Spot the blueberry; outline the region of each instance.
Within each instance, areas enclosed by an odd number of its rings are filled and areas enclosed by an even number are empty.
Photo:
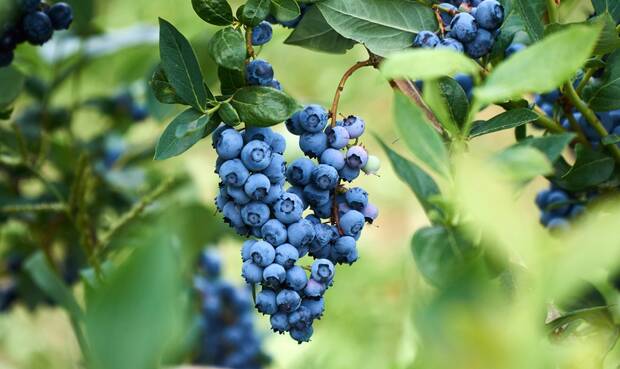
[[[0,50],[5,51],[13,51],[16,47],[18,43],[17,29],[13,28],[12,28],[7,31],[4,34],[0,35]]]
[[[289,330],[288,315],[285,313],[276,313],[270,317],[270,321],[271,327],[274,332],[283,333]]]
[[[131,107],[130,115],[133,121],[135,122],[139,122],[144,120],[148,118],[149,114],[147,109],[145,107],[135,104]]]
[[[306,132],[315,133],[323,131],[327,124],[328,117],[328,113],[321,105],[312,104],[307,106],[300,112],[298,117],[301,128]]]
[[[11,50],[0,50],[0,68],[7,67],[13,62],[14,58],[14,52]]]
[[[52,22],[46,13],[39,11],[27,14],[23,19],[23,30],[29,42],[34,45],[42,45],[51,39],[53,32]]]
[[[251,259],[251,247],[258,241],[254,240],[248,240],[243,243],[241,253],[243,262]]]
[[[304,186],[310,183],[310,182],[315,165],[310,159],[306,158],[299,158],[290,164],[286,171],[286,177],[288,181],[292,184],[296,186]]]
[[[230,198],[238,205],[245,205],[249,203],[252,199],[246,194],[245,190],[241,187],[226,186],[226,192],[229,198]]]
[[[302,291],[306,286],[308,282],[308,278],[306,273],[302,267],[298,266],[293,266],[286,272],[286,282],[288,287],[296,291]]]
[[[275,78],[273,79],[264,85],[264,86],[269,87],[282,91],[282,86],[280,82]]]
[[[269,207],[265,204],[261,202],[250,202],[249,204],[245,205],[241,209],[241,216],[244,223],[245,224],[251,227],[262,227],[269,219],[270,212]]]
[[[326,285],[313,279],[309,279],[304,289],[304,294],[309,297],[313,297],[316,298],[321,297],[324,293],[326,289]]]
[[[325,309],[325,305],[323,297],[318,299],[303,299],[301,305],[305,307],[310,313],[311,318],[314,319],[320,318],[322,316]]]
[[[205,273],[208,277],[214,278],[219,276],[221,271],[221,258],[217,251],[210,249],[208,249],[203,251],[200,255],[199,260],[199,264],[201,268]]]
[[[271,186],[271,183],[268,177],[261,173],[256,173],[249,176],[244,186],[244,189],[246,193],[251,199],[261,201],[266,197]]]
[[[360,175],[360,169],[358,168],[353,168],[348,165],[346,165],[339,171],[339,175],[341,179],[348,182],[352,182],[354,180]]]
[[[366,174],[375,174],[380,170],[381,166],[381,162],[379,158],[373,155],[368,155],[368,160],[366,164],[362,169]]]
[[[315,238],[312,243],[311,250],[317,250],[329,245],[333,240],[337,239],[338,235],[337,229],[333,226],[326,224],[318,224],[314,226],[315,232]]]
[[[312,158],[320,157],[320,156],[327,148],[327,135],[323,132],[311,133],[307,132],[302,134],[299,141],[299,146],[302,151],[308,156]]]
[[[301,329],[294,328],[289,331],[291,338],[292,338],[299,343],[305,342],[309,342],[311,337],[313,334],[313,327],[309,325]]]
[[[240,133],[233,129],[227,129],[222,132],[215,140],[215,148],[218,155],[222,158],[226,160],[232,159],[238,157],[244,145],[243,138]]]
[[[285,124],[288,131],[293,134],[296,135],[300,135],[304,133],[304,129],[303,129],[299,120],[300,112],[295,112],[290,118],[286,120]]]
[[[349,143],[350,137],[348,130],[341,125],[344,123],[338,122],[338,125],[334,127],[329,127],[325,130],[326,136],[327,134],[328,143],[331,148],[337,149],[341,149],[345,147]]]
[[[495,41],[493,34],[485,29],[479,29],[475,37],[472,41],[465,44],[465,50],[468,55],[473,58],[477,59],[488,54],[491,50]]]
[[[453,19],[450,25],[451,30],[449,35],[454,38],[461,42],[465,43],[475,40],[478,29],[478,25],[474,17],[467,13],[458,13]]]
[[[547,224],[548,229],[556,230],[566,230],[570,228],[570,223],[564,218],[558,217],[554,217],[556,218],[552,218]]]
[[[478,23],[481,27],[492,31],[498,29],[504,21],[504,8],[498,1],[494,0],[484,0],[477,6],[477,10],[475,18]]]
[[[285,280],[286,276],[286,272],[283,266],[278,264],[274,263],[265,268],[263,271],[263,284],[268,287],[273,288],[278,288]]]
[[[305,217],[306,221],[307,220],[314,225],[321,224],[321,219],[312,214],[310,214]]]
[[[543,210],[548,206],[549,202],[549,195],[551,194],[551,190],[546,189],[539,192],[536,197],[535,202],[539,209]]]
[[[311,315],[309,310],[305,307],[300,307],[295,311],[290,313],[288,317],[289,321],[289,325],[291,326],[291,329],[303,329],[303,328],[311,325],[312,321]]]
[[[448,38],[443,39],[438,47],[446,48],[449,49],[453,50],[457,52],[464,52],[464,47],[462,43],[457,40],[453,38],[448,37]]]
[[[370,224],[372,224],[377,218],[379,214],[379,209],[374,205],[370,203],[369,203],[363,208],[362,213],[364,216],[366,221]]]
[[[453,18],[453,14],[456,14],[458,9],[456,6],[450,3],[442,3],[438,5],[438,7],[440,11],[440,16],[444,25],[449,26]]]
[[[274,136],[274,132],[270,128],[258,127],[246,127],[243,136],[245,144],[255,140],[262,141],[266,143],[271,146],[273,142]]]
[[[212,146],[215,150],[217,141],[224,131],[229,130],[234,128],[224,124],[221,124],[219,127],[214,130],[211,136],[212,140]]]
[[[303,208],[304,210],[308,208],[309,206],[304,197],[303,192],[304,187],[300,186],[291,186],[286,192],[291,193],[297,195],[302,202]]]
[[[334,244],[333,251],[336,261],[340,263],[346,262],[350,262],[348,259],[349,255],[356,253],[356,239],[350,236],[341,236]]]
[[[248,84],[253,85],[266,85],[270,83],[274,76],[274,72],[272,66],[267,62],[263,60],[257,59],[250,62],[246,67],[246,77]]]
[[[241,215],[241,211],[238,205],[231,201],[223,206],[222,212],[225,222],[235,228],[240,228],[244,226],[244,224]]]
[[[264,241],[258,241],[252,245],[250,249],[250,252],[252,260],[255,264],[261,267],[266,267],[273,263],[275,259],[275,250],[272,245]]]
[[[343,232],[346,235],[355,237],[360,233],[364,226],[365,220],[364,215],[360,212],[355,210],[351,210],[345,214],[340,218],[340,228]]]
[[[351,115],[342,121],[339,122],[339,124],[346,129],[349,134],[350,139],[358,138],[362,136],[365,130],[365,121],[360,118],[356,116]]]
[[[433,48],[440,44],[440,39],[434,32],[428,31],[420,31],[415,37],[413,43],[414,46],[420,48]]]
[[[325,204],[330,201],[330,192],[327,190],[323,190],[319,188],[312,184],[310,184],[304,187],[304,198],[308,204],[312,207],[320,206]]]
[[[252,45],[256,46],[260,46],[266,44],[272,39],[273,31],[270,23],[264,21],[252,29]]]
[[[261,282],[263,273],[263,268],[262,268],[255,264],[250,260],[245,260],[242,266],[242,276],[248,284],[256,284]]]
[[[287,312],[291,312],[296,310],[300,307],[301,303],[301,298],[298,293],[292,290],[284,289],[277,293],[276,299],[277,305],[280,311]]]
[[[69,28],[73,20],[73,12],[71,6],[65,3],[62,2],[53,4],[47,11],[47,14],[51,21],[52,25],[55,30],[65,30]]]
[[[570,209],[570,205],[569,203],[570,199],[566,192],[559,190],[554,190],[547,196],[547,207],[545,210],[556,216],[563,216],[567,214]]]
[[[278,133],[273,133],[272,136],[272,141],[270,145],[272,149],[273,152],[278,154],[282,154],[285,152],[286,146],[286,142],[285,137]]]
[[[309,221],[305,219],[301,219],[301,220],[295,223],[291,224],[288,228],[288,242],[293,246],[297,248],[304,248],[308,246],[314,240],[315,234],[314,225]]]
[[[346,157],[346,162],[347,166],[353,169],[360,169],[365,166],[368,160],[368,154],[366,150],[360,146],[353,146],[347,150]]]
[[[333,279],[335,271],[334,266],[332,262],[326,259],[318,259],[313,262],[311,269],[311,276],[313,280],[324,283],[329,283]]]
[[[368,193],[360,187],[355,187],[348,190],[345,194],[346,202],[351,208],[356,210],[361,211],[367,206],[368,202]]]
[[[271,159],[271,160],[268,166],[262,172],[269,180],[273,184],[279,183],[285,179],[286,163],[284,158],[281,154],[273,153]]]
[[[243,148],[241,154],[241,160],[247,169],[254,171],[260,171],[265,169],[268,167],[271,160],[272,153],[271,149],[269,145],[263,141],[254,140],[247,143]]]
[[[268,192],[266,197],[262,200],[265,204],[272,205],[280,198],[284,191],[283,190],[283,186],[284,180],[280,182],[275,184],[272,184]]]
[[[298,196],[294,194],[290,193],[284,193],[280,199],[276,203],[274,207],[274,213],[276,217],[280,221],[285,224],[291,224],[296,222],[302,218],[302,214],[304,209],[302,202]]]
[[[331,217],[332,211],[332,203],[328,201],[327,203],[313,207],[314,213],[316,217],[323,219],[327,219]]]
[[[271,315],[277,312],[276,294],[273,290],[267,289],[263,289],[256,295],[256,307],[258,311],[264,314]]]
[[[554,106],[548,103],[543,103],[539,106],[548,117],[553,117],[554,113]]]
[[[295,263],[299,258],[299,253],[293,245],[285,243],[277,247],[276,250],[275,262],[281,265],[286,269],[290,269],[290,268],[294,267]]]
[[[526,47],[527,46],[521,43],[513,43],[515,44],[511,44],[507,49],[506,47],[504,54],[506,59],[513,55],[525,49]]]
[[[223,163],[219,169],[219,175],[223,183],[235,187],[240,187],[244,185],[250,175],[249,172],[243,164],[240,159],[233,159],[227,161]]]
[[[339,177],[337,169],[332,166],[325,164],[320,164],[314,168],[312,172],[312,184],[317,188],[321,190],[331,190],[335,188],[339,181]]]
[[[216,207],[218,211],[222,212],[223,208],[226,204],[227,202],[231,201],[231,198],[226,194],[228,193],[224,190],[220,190],[215,200]]]
[[[340,151],[332,148],[328,148],[328,149],[324,151],[320,158],[319,163],[327,165],[332,167],[336,169],[334,170],[339,170],[343,168],[345,164],[344,154]]]

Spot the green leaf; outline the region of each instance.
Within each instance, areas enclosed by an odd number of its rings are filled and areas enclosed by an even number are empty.
[[[408,185],[413,192],[424,209],[427,213],[431,210],[437,210],[436,206],[428,200],[433,197],[440,194],[440,190],[431,176],[426,173],[423,169],[400,155],[387,146],[377,134],[375,137],[382,147],[388,156],[394,170],[400,179]]]
[[[481,104],[505,101],[520,97],[525,94],[534,92],[541,93],[550,91],[565,82],[569,81],[572,76],[588,59],[598,39],[600,28],[580,25],[552,34],[541,41],[514,55],[496,68],[489,76],[484,85],[474,90],[474,94]]]
[[[473,259],[479,254],[479,250],[472,246],[471,242],[465,239],[458,233],[441,226],[425,227],[420,229],[415,233],[411,242],[411,247],[416,264],[420,272],[428,282],[438,287],[446,286],[461,276],[467,269]]]
[[[510,110],[490,119],[492,120],[475,122],[473,127],[469,135],[470,138],[472,138],[499,131],[514,128],[528,123],[538,119],[538,114],[529,109],[523,108]]]
[[[299,6],[295,0],[271,0],[271,6],[270,13],[279,21],[283,22],[295,20],[301,14]]]
[[[322,14],[316,6],[312,6],[306,12],[303,18],[294,30],[285,41],[286,44],[295,45],[318,51],[339,54],[344,54],[355,45],[355,41],[346,38],[342,36],[331,27],[326,21]]]
[[[560,134],[556,134],[539,137],[533,137],[527,138],[519,142],[517,145],[534,147],[546,155],[550,162],[554,163],[558,160],[566,147],[576,136],[574,133],[562,133]]]
[[[234,19],[231,7],[226,0],[192,0],[192,5],[196,14],[206,22],[214,25],[223,26],[229,25],[233,23]]]
[[[607,63],[607,67],[601,83],[595,85],[593,89],[589,90],[587,95],[585,96],[586,100],[593,110],[600,112],[620,109],[620,49],[608,56]]]
[[[408,78],[414,80],[429,80],[436,79],[447,76],[453,76],[459,73],[471,75],[477,75],[480,68],[475,61],[461,53],[444,48],[434,49],[426,49],[420,48],[395,53],[390,55],[381,65],[380,69],[384,77],[391,79]]]
[[[165,104],[182,104],[187,105],[176,93],[175,89],[170,83],[167,78],[163,70],[160,66],[154,73],[149,83],[154,94],[158,101]]]
[[[594,51],[594,55],[603,55],[611,53],[620,48],[620,38],[616,29],[616,22],[609,13],[604,13],[590,20],[592,23],[601,25],[602,29]]]
[[[243,8],[241,15],[241,22],[246,25],[253,27],[258,25],[262,21],[266,19],[269,14],[271,2],[270,0],[247,0]]]
[[[516,11],[521,17],[525,29],[532,41],[536,42],[543,38],[544,26],[542,18],[544,13],[546,4],[544,0],[514,0],[512,3]]]
[[[344,37],[362,43],[372,52],[378,55],[385,56],[389,53],[411,47],[414,34],[424,30],[437,30],[437,23],[434,13],[431,8],[413,0],[326,0],[318,3],[317,5],[328,23],[340,34]]]
[[[31,256],[26,262],[25,268],[39,288],[45,292],[47,296],[67,310],[70,315],[76,318],[82,318],[83,312],[72,293],[63,282],[55,271],[49,264],[44,254],[40,251]]]
[[[17,98],[23,89],[25,78],[22,72],[11,66],[10,67],[0,68],[0,86],[2,86],[2,91],[0,94],[0,110],[9,110],[10,106]]]
[[[184,101],[197,110],[205,112],[208,94],[203,81],[203,77],[195,54],[188,40],[170,23],[160,18],[160,49],[161,65],[170,83],[174,88],[178,96]]]
[[[166,128],[162,134],[158,142],[155,153],[155,160],[164,160],[178,155],[184,152],[190,148],[205,136],[205,131],[215,127],[212,127],[220,122],[209,122],[209,116],[208,116],[191,108],[186,110],[176,117]],[[187,134],[180,137],[176,134],[179,132],[186,132]],[[205,130],[192,129],[201,125]]]
[[[226,124],[231,126],[235,126],[239,124],[241,120],[237,112],[233,106],[229,103],[224,102],[220,106],[217,112],[222,122]]]
[[[242,121],[251,126],[271,126],[282,122],[289,118],[299,107],[295,100],[283,92],[273,88],[265,87],[251,86],[237,90],[233,96],[231,103],[239,115]]]
[[[614,134],[610,134],[602,139],[603,146],[604,145],[610,145],[620,143],[620,135]]]
[[[616,0],[592,0],[592,3],[597,14],[602,14],[606,12],[610,14],[616,22],[620,22],[620,3]]]
[[[560,185],[569,190],[577,191],[586,189],[604,182],[609,179],[613,172],[615,165],[614,159],[602,152],[586,148],[582,145],[576,145],[576,154],[577,158],[575,163],[571,169],[561,178]]]
[[[241,32],[231,27],[227,27],[217,32],[210,40],[207,46],[209,53],[218,65],[233,70],[242,71],[245,65],[246,51],[245,39]]]
[[[445,177],[449,176],[448,164],[449,164],[448,152],[441,138],[437,132],[427,120],[423,112],[406,97],[401,93],[396,92],[395,97],[394,113],[396,124],[406,144],[415,157],[435,172]]]
[[[242,71],[239,71],[225,68],[220,66],[218,69],[218,77],[220,81],[220,87],[222,95],[232,95],[237,90],[241,88],[246,86],[246,83],[244,75]]]
[[[553,173],[553,168],[546,155],[537,149],[530,146],[520,145],[516,144],[501,152],[493,157],[493,162],[504,176],[513,181],[518,182],[527,182],[539,176],[545,176]]]
[[[452,78],[445,77],[435,81],[426,81],[424,85],[424,100],[435,114],[446,130],[454,137],[458,136],[460,129],[464,124],[468,117],[469,107],[469,101],[467,95],[461,86]]]

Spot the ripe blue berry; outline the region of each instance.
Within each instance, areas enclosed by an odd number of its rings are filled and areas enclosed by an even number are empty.
[[[249,203],[252,199],[247,195],[243,187],[234,187],[230,185],[226,187],[226,192],[228,196],[229,197],[238,205],[245,205]]]
[[[304,187],[300,186],[292,186],[286,191],[290,193],[297,195],[302,202],[303,208],[304,210],[308,208],[309,206],[304,197],[303,192]]]
[[[247,143],[242,150],[241,155],[241,159],[246,168],[253,171],[259,171],[263,170],[268,167],[271,160],[272,153],[271,148],[267,143],[263,141],[254,140]]]
[[[292,184],[296,186],[304,186],[310,183],[311,178],[312,174],[315,164],[310,159],[306,158],[300,158],[291,163],[287,169],[286,173],[286,177],[288,181]]]
[[[313,326],[309,325],[303,328],[299,329],[298,328],[294,328],[290,330],[290,336],[295,340],[300,343],[305,342],[309,342],[311,337],[313,334]]]
[[[258,241],[252,245],[250,249],[250,254],[253,262],[257,265],[261,267],[266,267],[273,263],[275,259],[275,250],[272,245],[264,241]]]
[[[317,319],[322,316],[325,309],[325,303],[323,297],[318,299],[303,299],[301,305],[305,307],[309,312],[312,319]]]
[[[508,48],[506,48],[504,55],[505,55],[505,59],[525,49],[526,47],[527,46],[521,43],[513,43],[515,44],[511,44]]]
[[[243,262],[251,259],[251,247],[258,241],[254,240],[248,240],[243,243],[241,253]]]
[[[368,154],[366,150],[360,146],[353,146],[347,150],[346,157],[346,162],[347,166],[353,169],[360,169],[365,166],[368,160]]]
[[[295,223],[291,224],[288,228],[288,241],[290,244],[298,249],[301,248],[306,248],[314,240],[315,234],[314,225],[309,221],[305,219],[301,219],[301,220]]]
[[[350,136],[348,130],[342,126],[343,122],[338,122],[338,125],[334,127],[328,127],[325,132],[327,136],[329,147],[336,149],[340,149],[344,148],[348,144],[350,140]]]
[[[312,320],[311,315],[307,308],[300,306],[297,310],[289,314],[289,324],[292,329],[302,329],[306,327],[311,325]]]
[[[251,199],[261,201],[266,197],[271,186],[271,183],[268,177],[261,173],[256,173],[249,176],[244,186],[244,189],[246,193]]]
[[[336,187],[339,179],[338,172],[335,167],[325,164],[320,164],[314,168],[312,172],[312,181],[313,185],[322,190],[330,190]]]
[[[275,247],[281,245],[285,243],[287,239],[287,230],[286,226],[276,219],[270,219],[263,225],[261,230],[262,236],[266,241]]]
[[[335,270],[332,262],[326,259],[318,259],[313,262],[311,269],[311,275],[313,280],[324,283],[329,283],[333,279]]]
[[[570,228],[570,223],[564,218],[559,217],[555,217],[548,221],[547,226],[549,229],[554,230],[566,230]]]
[[[61,2],[53,5],[47,10],[47,14],[51,21],[52,25],[55,30],[65,30],[69,28],[73,20],[73,12],[71,6],[65,3]]]
[[[301,298],[298,293],[292,290],[284,289],[277,293],[276,299],[277,305],[280,310],[284,312],[291,312],[296,310],[300,307],[301,303]]]
[[[283,266],[278,264],[274,263],[265,268],[263,271],[263,284],[268,287],[276,289],[285,281],[286,276],[286,272]]]
[[[346,202],[351,208],[356,210],[361,211],[365,208],[368,203],[368,193],[360,187],[355,187],[348,190],[345,194]]]
[[[200,254],[199,261],[199,265],[206,275],[212,278],[215,278],[219,276],[221,272],[221,263],[222,263],[220,255],[214,250],[210,249],[206,249]]]
[[[336,262],[341,263],[345,262],[349,262],[349,256],[355,253],[356,256],[356,241],[353,237],[349,236],[343,236],[338,238],[338,240],[334,243],[333,252],[333,256]]]
[[[273,31],[270,23],[264,21],[252,29],[252,44],[255,46],[259,46],[263,45],[267,43],[272,39]]]
[[[233,159],[227,161],[223,163],[219,169],[219,175],[223,183],[235,187],[240,187],[244,185],[249,176],[249,172],[243,164],[240,159]]]
[[[324,204],[316,206],[313,208],[315,216],[316,216],[322,219],[326,219],[330,218],[332,210],[332,205],[329,201]]]
[[[415,47],[424,48],[433,48],[440,44],[440,39],[434,32],[428,31],[421,31],[415,36],[413,44]]]
[[[283,154],[286,148],[286,142],[285,137],[278,133],[273,133],[272,138],[271,147],[273,152],[279,154]]]
[[[323,190],[319,188],[312,184],[310,184],[306,186],[305,185],[303,194],[306,201],[311,207],[315,207],[323,205],[329,202],[330,198],[330,194],[328,190]]]
[[[348,165],[346,165],[339,171],[339,175],[343,181],[351,182],[357,178],[360,174],[360,169],[358,168],[353,168]]]
[[[274,133],[270,128],[258,127],[247,127],[243,135],[244,141],[245,143],[249,143],[249,142],[254,140],[263,141],[269,145],[271,145],[273,141],[274,137]]]
[[[287,130],[291,133],[298,136],[304,133],[304,129],[303,129],[299,120],[300,112],[301,111],[294,113],[285,123]]]
[[[222,132],[215,140],[215,148],[218,155],[223,159],[227,160],[232,159],[238,157],[242,149],[244,144],[242,135],[234,129],[227,129]]]
[[[262,227],[269,219],[270,212],[269,207],[265,204],[261,202],[250,202],[249,204],[245,205],[241,209],[241,216],[244,223],[245,224],[251,227]]]
[[[235,228],[243,228],[244,224],[241,215],[241,211],[238,205],[231,201],[226,203],[222,210],[222,213],[224,217],[224,221],[228,224]]]
[[[287,270],[286,279],[286,284],[292,289],[296,291],[302,291],[306,286],[308,282],[308,278],[305,271],[299,266],[294,266]]]
[[[504,21],[504,8],[498,1],[494,0],[483,0],[477,7],[477,11],[475,17],[476,20],[481,27],[491,31],[498,29]]]
[[[340,227],[343,233],[349,236],[356,237],[360,233],[364,226],[365,220],[364,215],[360,212],[355,210],[351,210],[343,215],[340,219]]]
[[[370,203],[369,203],[363,208],[362,213],[364,216],[366,221],[370,224],[372,224],[377,218],[379,214],[379,212],[378,208],[374,205]]]
[[[268,289],[263,289],[256,295],[256,307],[259,312],[270,315],[277,313],[276,293],[272,290]]]
[[[547,200],[547,211],[554,215],[559,216],[563,216],[567,214],[570,209],[569,198],[566,192],[559,190],[554,190],[548,195]]]
[[[328,149],[324,151],[320,158],[319,162],[322,164],[328,165],[338,170],[342,169],[345,164],[344,154],[340,151],[332,148],[328,148]]]
[[[456,14],[458,9],[456,6],[450,3],[444,3],[446,2],[439,4],[438,7],[440,11],[440,15],[441,19],[444,24],[444,25],[449,26],[453,18],[453,14]]]
[[[245,260],[242,266],[242,276],[248,284],[256,284],[262,281],[263,272],[263,268],[260,267],[252,262],[252,260]]]
[[[288,321],[288,315],[285,313],[280,312],[275,314],[270,317],[270,321],[271,327],[274,332],[283,333],[289,330],[290,327]]]
[[[314,133],[321,132],[326,127],[328,118],[328,113],[321,105],[312,104],[307,106],[300,112],[298,117],[300,126],[303,130],[307,132]]]
[[[276,250],[275,262],[281,265],[286,269],[290,269],[290,268],[294,267],[295,263],[299,258],[299,253],[293,245],[285,243],[277,247]]]
[[[262,201],[268,205],[272,205],[280,198],[284,191],[283,188],[284,180],[280,182],[273,184],[272,185],[269,190],[267,195]]]
[[[326,285],[322,283],[313,279],[309,279],[304,289],[304,294],[307,296],[315,298],[321,297],[324,293],[326,289]]]
[[[248,84],[253,85],[258,85],[262,86],[267,85],[272,81],[274,76],[274,72],[272,66],[267,62],[263,60],[257,59],[250,62],[246,67],[246,77]]]
[[[266,176],[267,176],[271,183],[279,183],[285,179],[286,163],[284,158],[281,154],[273,153],[271,159],[271,160],[268,166],[261,172]]]
[[[453,19],[450,25],[451,30],[449,34],[452,37],[463,43],[467,43],[474,40],[479,27],[474,17],[467,13],[458,13]]]
[[[23,30],[29,42],[34,45],[42,45],[51,39],[53,32],[52,22],[46,13],[39,11],[27,14],[23,19]]]
[[[296,222],[302,218],[302,214],[304,209],[302,202],[297,195],[290,193],[284,193],[280,199],[276,203],[274,207],[274,211],[276,218],[285,224],[291,224]]]
[[[323,132],[311,133],[307,132],[302,134],[299,141],[299,146],[302,151],[308,156],[312,158],[320,157],[320,156],[327,148],[327,135]]]
[[[465,44],[465,51],[471,58],[477,59],[488,54],[491,50],[495,41],[495,38],[492,33],[482,28],[476,33],[475,37],[472,41]]]
[[[352,115],[341,121],[338,123],[345,128],[349,134],[350,139],[358,138],[362,136],[365,130],[365,121],[360,118]]]
[[[440,43],[439,47],[447,48],[453,50],[457,52],[464,52],[464,47],[462,43],[457,40],[449,37],[442,40],[441,41],[441,45]]]

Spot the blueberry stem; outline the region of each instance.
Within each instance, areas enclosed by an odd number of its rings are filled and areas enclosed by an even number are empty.
[[[601,137],[603,139],[609,135],[609,134],[593,110],[591,110],[587,104],[580,98],[571,82],[570,81],[564,84],[563,92],[576,109],[579,110],[588,123],[594,128]],[[613,156],[616,162],[620,163],[620,149],[614,144],[604,146]]]
[[[335,93],[333,101],[330,112],[331,123],[330,126],[335,128],[337,119],[338,111],[338,107],[341,95],[349,78],[358,70],[364,67],[370,66],[374,66],[375,62],[370,58],[365,61],[358,62],[351,67],[346,71],[342,77]]]
[[[576,89],[577,94],[580,95],[587,84],[599,68],[589,68],[584,75],[582,79],[578,85]]]
[[[254,48],[252,42],[252,35],[253,29],[250,27],[246,27],[245,32],[245,36],[247,53],[246,64],[249,63],[250,59],[252,59],[255,57],[255,53]]]

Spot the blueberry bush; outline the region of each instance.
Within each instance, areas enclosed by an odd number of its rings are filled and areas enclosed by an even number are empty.
[[[80,366],[91,368],[157,368],[189,363],[227,368],[300,367],[343,367],[452,368],[455,364],[475,368],[571,367],[617,368],[619,360],[620,239],[616,230],[620,213],[620,2],[609,0],[195,0],[165,6],[141,5],[146,18],[160,27],[137,26],[123,31],[105,30],[100,1],[5,0],[0,6],[0,220],[3,282],[0,286],[0,309],[8,315],[25,306],[34,314],[53,305],[65,309],[81,354]],[[361,245],[383,246],[400,239],[411,240],[406,263],[415,266],[410,275],[389,279],[375,271],[385,260]],[[200,244],[235,243],[229,276],[222,273],[224,256]],[[375,84],[357,92],[369,106],[347,99],[365,70],[374,70]],[[407,302],[400,317],[386,312],[396,297]],[[307,71],[318,53],[332,55],[313,73]],[[380,96],[394,94],[391,115]],[[297,78],[310,90],[316,85],[316,93],[298,93]],[[385,345],[386,355],[374,358],[372,348]],[[347,335],[329,340],[339,323]],[[372,294],[379,284],[387,284],[384,296]],[[192,14],[177,20],[172,10]],[[198,36],[186,37],[190,28],[201,30]],[[393,191],[390,176],[402,181]],[[270,351],[263,342],[282,345]],[[392,165],[381,169],[381,156]]]

